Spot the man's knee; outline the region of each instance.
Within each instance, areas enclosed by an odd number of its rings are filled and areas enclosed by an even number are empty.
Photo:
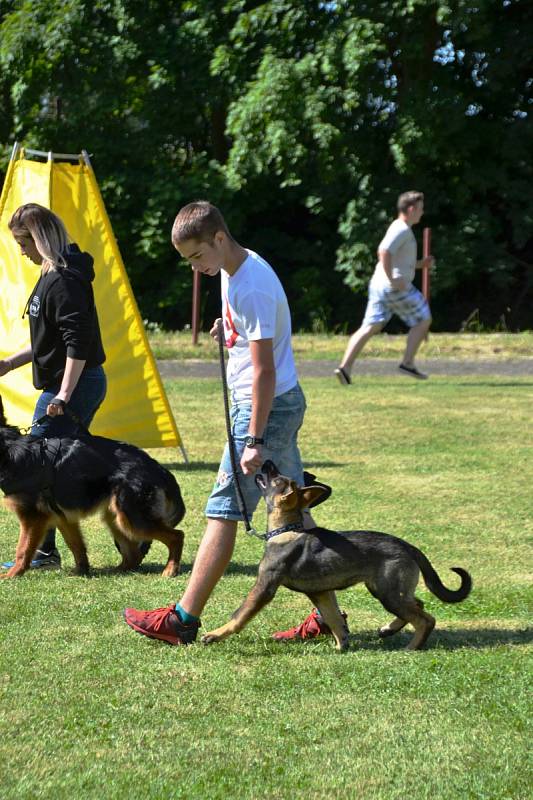
[[[383,328],[383,323],[368,323],[361,326],[358,332],[359,336],[367,339],[374,335],[378,334]]]
[[[430,325],[431,325],[432,319],[430,316],[429,318],[422,320],[414,325],[415,326],[412,326],[411,330],[419,331],[423,331],[429,329]]]

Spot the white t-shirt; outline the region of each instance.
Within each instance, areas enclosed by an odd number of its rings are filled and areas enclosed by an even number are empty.
[[[409,283],[413,281],[415,275],[417,256],[417,243],[410,226],[403,220],[398,218],[391,224],[379,245],[378,250],[386,250],[391,253],[392,266],[391,273],[393,278],[403,277]],[[380,261],[377,262],[371,282],[372,288],[390,288],[391,284]]]
[[[269,264],[255,252],[247,250],[248,256],[234,275],[230,276],[222,269],[221,274],[222,314],[226,344],[228,348],[227,380],[234,402],[251,401],[253,370],[248,342],[272,338],[274,362],[276,374],[275,396],[279,396],[295,386],[298,380],[291,343],[291,319],[286,295],[277,276]]]

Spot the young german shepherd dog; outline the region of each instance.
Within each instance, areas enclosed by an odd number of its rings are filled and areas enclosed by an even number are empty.
[[[336,600],[335,591],[363,581],[369,590],[395,618],[378,632],[381,637],[391,636],[411,622],[416,632],[405,649],[416,650],[423,646],[435,625],[435,619],[423,610],[423,603],[414,596],[421,570],[427,587],[441,600],[450,603],[460,602],[469,595],[472,585],[471,576],[459,567],[452,568],[461,578],[460,589],[452,590],[445,587],[427,558],[420,550],[402,539],[381,532],[367,531],[336,532],[319,527],[303,531],[301,510],[316,505],[330,493],[329,487],[317,484],[301,488],[293,481],[279,473],[272,461],[266,461],[255,481],[267,503],[268,523],[267,545],[259,567],[257,581],[244,602],[227,624],[203,636],[202,641],[207,644],[219,641],[241,630],[253,616],[272,599],[280,585],[306,594],[319,610],[334,636],[337,650],[342,651],[348,648],[348,628]]]
[[[122,555],[121,570],[131,570],[139,566],[147,550],[139,544],[159,540],[168,547],[169,557],[162,575],[175,576],[179,571],[184,535],[182,531],[173,529],[184,516],[185,508],[177,482],[170,472],[140,449],[127,443],[88,434],[78,439],[64,437],[44,439],[23,435],[18,428],[7,425],[0,397],[0,487],[5,495],[4,504],[19,517],[20,531],[14,565],[0,577],[9,578],[21,575],[28,569],[36,550],[50,527],[57,526],[74,556],[76,574],[85,575],[89,573],[89,560],[79,524],[80,519],[100,511]]]

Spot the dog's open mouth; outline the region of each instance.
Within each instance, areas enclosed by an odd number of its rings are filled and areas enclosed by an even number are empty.
[[[274,463],[270,460],[266,460],[262,465],[261,472],[256,475],[255,480],[256,484],[260,490],[265,491],[267,487],[267,481],[271,482],[273,478],[277,477],[280,473]]]

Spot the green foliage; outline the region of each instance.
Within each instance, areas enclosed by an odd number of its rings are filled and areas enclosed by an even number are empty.
[[[533,9],[526,0],[453,0],[393,0],[387,3],[274,0],[197,0],[193,1],[85,0],[0,0],[0,143],[4,143],[4,167],[15,138],[36,149],[90,153],[143,315],[175,329],[190,321],[190,273],[180,267],[169,244],[170,227],[179,205],[203,195],[222,207],[237,238],[270,258],[288,291],[296,328],[352,326],[359,322],[378,243],[395,212],[396,195],[410,187],[423,190],[438,268],[431,287],[436,328],[454,330],[477,307],[483,324],[491,327],[504,313],[511,329],[527,325],[533,278],[532,122],[533,65],[529,43],[533,36]],[[204,327],[208,326],[218,304],[215,286],[204,293]]]

